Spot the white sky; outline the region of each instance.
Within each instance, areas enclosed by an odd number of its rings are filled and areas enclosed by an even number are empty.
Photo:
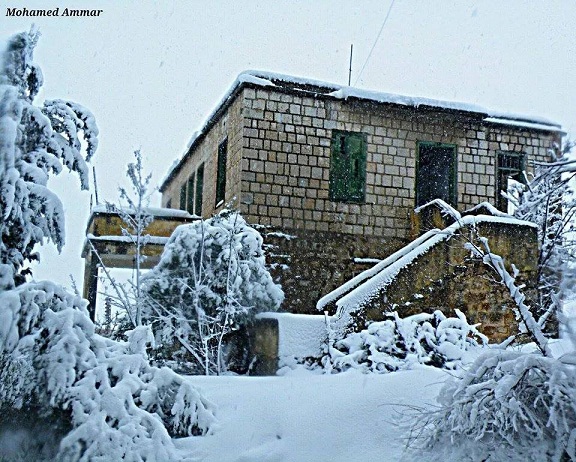
[[[146,170],[152,172],[154,184],[158,184],[175,158],[181,155],[192,133],[198,129],[236,77],[244,69],[260,69],[346,84],[350,44],[354,43],[353,78],[355,82],[387,13],[391,0],[363,1],[292,0],[264,1],[145,1],[11,0],[6,6],[32,8],[100,8],[105,11],[99,18],[34,18],[43,35],[34,55],[45,76],[44,97],[72,99],[93,111],[100,129],[100,145],[93,163],[97,169],[100,198],[116,201],[118,184],[127,185],[124,173],[134,149],[142,148]],[[576,133],[576,42],[575,37],[576,1],[536,1],[396,0],[386,25],[357,86],[374,90],[472,103],[496,110],[547,117],[562,124],[569,133]],[[80,193],[77,179],[70,176],[51,182],[63,201],[67,215],[67,245],[60,256],[50,245],[42,249],[43,263],[34,271],[37,279],[48,278],[69,286],[69,273],[81,284],[84,266],[80,254],[89,207],[89,192]],[[0,11],[1,38],[29,28],[34,19],[5,17],[6,2]],[[159,205],[159,197],[151,205]]]

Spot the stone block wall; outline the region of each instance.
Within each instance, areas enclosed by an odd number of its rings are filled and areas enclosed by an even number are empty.
[[[454,309],[458,309],[466,315],[470,324],[481,323],[481,331],[493,341],[502,341],[511,335],[518,333],[518,324],[515,319],[516,304],[496,273],[480,260],[470,258],[470,251],[464,247],[470,237],[469,232],[465,229],[448,241],[442,241],[419,256],[408,266],[401,268],[389,284],[384,287],[363,307],[353,315],[357,323],[357,329],[363,329],[368,322],[384,320],[387,312],[396,311],[403,317],[439,309],[449,316],[454,316]],[[513,274],[512,263],[520,271],[515,282],[519,286],[525,285],[523,292],[527,297],[527,305],[534,306],[532,300],[537,300],[536,281],[538,254],[538,242],[536,228],[530,226],[488,222],[477,223],[478,236],[487,237],[492,252],[503,257],[509,272]]]
[[[494,203],[496,198],[496,160],[498,150],[524,152],[530,160],[546,161],[548,150],[559,137],[555,134],[485,123],[481,114],[387,105],[363,101],[345,101],[321,95],[315,98],[263,88],[243,90],[244,102],[244,146],[242,164],[241,209],[249,221],[284,229],[294,229],[407,239],[410,226],[409,218],[415,203],[416,152],[418,141],[430,141],[457,145],[457,169],[458,209],[462,210],[486,201]],[[364,204],[339,203],[328,200],[332,133],[334,129],[364,133],[367,137],[366,199]]]
[[[293,230],[290,235],[267,228],[260,228],[265,243],[268,262],[274,280],[281,284],[285,294],[285,298],[282,309],[294,313],[317,314],[316,301],[326,294],[373,265],[376,259],[382,259],[397,250],[404,244],[404,240],[380,238],[373,236],[359,236],[319,231]]]
[[[162,206],[166,208],[170,202],[172,208],[179,208],[180,198],[180,189],[182,185],[187,183],[190,176],[204,163],[203,198],[202,217],[206,218],[216,213],[228,203],[234,204],[240,194],[241,170],[241,164],[243,145],[243,102],[241,98],[234,100],[225,112],[216,116],[212,122],[212,128],[193,145],[191,154],[182,167],[167,186],[162,195]],[[218,147],[226,138],[228,138],[226,183],[224,204],[216,208],[216,188]]]

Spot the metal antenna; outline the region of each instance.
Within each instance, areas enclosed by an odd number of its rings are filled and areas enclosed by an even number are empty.
[[[348,86],[352,85],[351,84],[352,65],[353,49],[353,44],[351,44],[350,51],[349,70],[348,82]]]
[[[95,197],[96,205],[99,205],[98,189],[97,185],[96,172],[94,165],[93,167],[93,179],[94,183]]]

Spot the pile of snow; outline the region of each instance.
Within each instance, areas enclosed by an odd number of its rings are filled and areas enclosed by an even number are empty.
[[[275,319],[278,324],[278,331],[279,335],[278,346],[278,360],[279,374],[282,374],[300,364],[306,363],[308,360],[312,361],[317,360],[325,354],[327,346],[328,336],[327,322],[325,317],[320,315],[310,315],[286,313],[261,313],[255,318],[260,319]]]

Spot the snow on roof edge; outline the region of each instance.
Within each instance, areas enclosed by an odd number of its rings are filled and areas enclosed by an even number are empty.
[[[143,211],[155,217],[184,218],[199,218],[198,216],[189,214],[186,210],[158,207],[142,207]],[[117,214],[117,212],[108,208],[106,204],[93,205],[91,211],[91,215],[96,213],[101,214]],[[120,210],[130,214],[137,213],[133,209],[121,207]]]
[[[166,184],[172,177],[187,156],[192,146],[206,134],[215,118],[242,85],[247,84],[263,87],[277,87],[281,89],[284,87],[274,82],[290,83],[303,86],[316,87],[320,90],[333,90],[329,92],[322,91],[316,92],[328,97],[340,99],[356,98],[381,103],[415,107],[424,106],[483,114],[487,116],[483,121],[487,122],[564,133],[561,129],[561,125],[542,117],[492,111],[478,105],[460,102],[409,96],[363,89],[302,77],[266,71],[254,70],[245,70],[239,74],[211,112],[201,125],[200,129],[195,131],[190,139],[184,152],[179,158],[174,161],[161,181],[159,191],[163,192]],[[292,90],[307,91],[302,88],[293,88]]]
[[[566,133],[562,130],[561,125],[551,122],[545,124],[540,122],[547,119],[539,119],[539,122],[537,123],[530,121],[526,121],[519,118],[510,119],[503,117],[488,117],[484,119],[484,123],[489,123],[505,125],[529,129],[541,130],[553,132]]]

